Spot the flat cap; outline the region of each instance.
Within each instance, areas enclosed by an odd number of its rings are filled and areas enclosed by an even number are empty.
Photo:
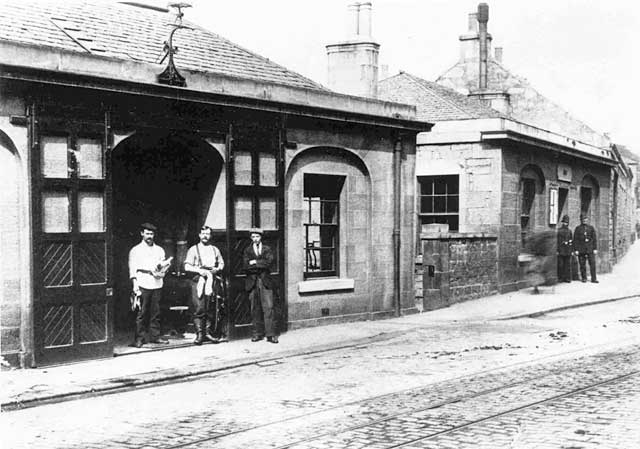
[[[252,228],[249,230],[249,234],[258,234],[262,235],[264,234],[263,229],[259,228]]]
[[[143,230],[150,230],[155,232],[157,231],[157,227],[154,224],[147,222],[140,224],[140,228]]]

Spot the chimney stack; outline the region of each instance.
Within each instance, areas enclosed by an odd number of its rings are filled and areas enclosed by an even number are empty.
[[[488,69],[487,65],[488,61],[487,30],[487,26],[489,18],[489,6],[485,3],[480,3],[478,6],[479,41],[479,90],[487,89],[487,83]]]
[[[372,39],[372,2],[359,2],[348,5],[348,40],[326,46],[328,61],[328,85],[330,89],[341,93],[377,98],[379,44]]]
[[[477,33],[478,31],[478,14],[476,13],[470,13],[468,17],[468,29],[469,33]]]
[[[495,59],[498,63],[502,63],[503,59],[503,48],[501,47],[495,47],[494,53],[495,51]]]

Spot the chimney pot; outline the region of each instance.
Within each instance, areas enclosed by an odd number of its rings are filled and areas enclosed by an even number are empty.
[[[478,31],[478,24],[477,13],[470,13],[468,16],[468,31],[472,33],[477,33]]]
[[[487,23],[489,19],[489,8],[488,4],[484,3],[480,3],[478,6],[478,17],[477,19],[479,23]]]

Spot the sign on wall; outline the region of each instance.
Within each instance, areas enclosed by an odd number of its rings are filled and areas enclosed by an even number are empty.
[[[564,164],[558,164],[557,171],[558,171],[557,176],[559,181],[563,181],[570,182],[572,181],[572,171],[571,166]]]
[[[549,188],[549,225],[556,225],[558,218],[558,188]]]

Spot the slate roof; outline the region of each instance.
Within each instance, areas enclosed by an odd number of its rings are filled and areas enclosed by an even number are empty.
[[[487,106],[478,100],[459,93],[454,90],[426,80],[405,72],[401,72],[397,75],[381,80],[378,84],[378,95],[380,99],[416,105],[418,119],[433,122],[451,120],[456,120],[503,117],[501,113]]]
[[[9,41],[73,51],[88,54],[149,63],[159,63],[164,54],[163,48],[171,28],[167,25],[174,22],[174,15],[157,8],[153,9],[125,4],[92,0],[52,1],[16,0],[11,2],[0,0],[0,39]],[[180,49],[174,58],[178,68],[217,73],[304,88],[327,91],[322,85],[243,48],[212,32],[206,30],[185,20],[183,24],[192,27],[192,30],[178,30],[174,36],[174,44]],[[189,10],[185,10],[187,19]]]

